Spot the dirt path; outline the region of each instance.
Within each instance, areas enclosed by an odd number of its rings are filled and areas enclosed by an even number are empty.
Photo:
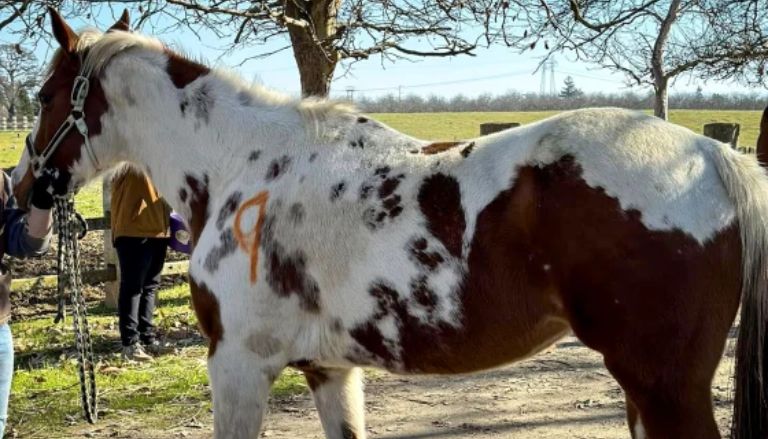
[[[476,375],[445,377],[408,377],[380,374],[369,380],[366,389],[366,410],[369,438],[380,439],[528,438],[630,438],[624,419],[624,398],[621,390],[602,365],[601,357],[580,344],[576,339],[569,337],[557,344],[555,349],[513,366]],[[305,395],[290,400],[271,401],[262,437],[275,439],[324,439],[311,396]],[[103,425],[78,431],[82,436],[100,438],[106,437],[154,439],[186,438],[199,439],[211,437],[211,414],[180,421],[179,427],[161,432],[142,429],[139,418],[120,425]],[[714,386],[717,419],[724,434],[729,424],[730,408],[731,341]]]

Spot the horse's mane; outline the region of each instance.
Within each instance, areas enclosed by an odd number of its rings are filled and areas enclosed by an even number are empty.
[[[183,59],[189,60],[189,58],[172,50],[157,39],[132,32],[114,31],[104,33],[91,29],[87,29],[79,34],[76,51],[84,56],[83,67],[94,75],[99,75],[114,57],[127,50],[134,48],[150,51],[165,56],[169,53],[174,53]],[[314,132],[318,135],[323,135],[322,123],[334,116],[348,114],[355,111],[354,106],[347,103],[320,98],[296,99],[256,84],[247,84],[242,78],[230,72],[213,69],[218,78],[229,82],[239,89],[245,91],[252,96],[254,101],[266,105],[277,105],[294,106]],[[63,54],[60,48],[56,53],[49,67],[49,73],[57,65]]]
[[[89,47],[93,46],[95,42],[101,38],[102,34],[101,32],[95,29],[90,28],[84,30],[79,33],[77,43],[75,48],[76,52],[81,54],[85,52]],[[46,76],[50,76],[56,68],[61,62],[62,59],[65,55],[62,48],[57,48],[46,70]]]

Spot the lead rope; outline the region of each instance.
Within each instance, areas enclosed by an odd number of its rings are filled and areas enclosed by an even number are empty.
[[[57,265],[58,271],[58,290],[61,304],[68,297],[71,303],[71,309],[77,354],[78,370],[82,403],[85,419],[90,423],[94,423],[97,419],[97,392],[96,388],[92,341],[88,323],[86,305],[82,290],[81,272],[78,241],[85,233],[85,224],[75,210],[73,196],[55,197],[55,221],[57,232],[59,237]],[[60,316],[64,317],[63,305],[60,305]]]

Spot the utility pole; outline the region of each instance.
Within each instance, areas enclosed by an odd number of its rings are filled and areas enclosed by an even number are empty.
[[[551,59],[550,62],[550,95],[552,96],[556,96],[557,92],[557,87],[555,77],[555,67],[557,66],[557,62],[555,59]]]
[[[558,62],[554,59],[547,59],[541,64],[541,70],[540,95],[544,96],[548,94],[552,96],[557,95],[557,86],[555,78],[555,68]]]
[[[350,86],[346,88],[346,96],[348,101],[353,102],[354,102],[354,98],[355,88],[351,86]]]

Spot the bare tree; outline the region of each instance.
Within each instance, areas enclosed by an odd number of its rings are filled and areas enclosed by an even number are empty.
[[[282,50],[292,50],[298,67],[303,95],[327,96],[335,72],[340,63],[346,65],[375,56],[389,61],[405,58],[451,56],[472,54],[479,44],[488,45],[495,40],[501,22],[497,22],[497,10],[506,10],[508,2],[496,0],[174,0],[67,2],[61,0],[11,1],[0,0],[0,16],[9,15],[3,22],[23,22],[23,26],[14,27],[20,38],[32,38],[45,31],[40,25],[44,16],[44,5],[60,6],[63,16],[87,16],[96,8],[125,6],[139,13],[133,27],[150,27],[157,33],[174,31],[182,27],[198,34],[205,30],[226,41],[223,50],[233,51],[274,41],[284,43],[279,49],[263,53],[257,57],[266,56]]]
[[[530,27],[519,35],[508,38],[508,43],[520,47],[534,47],[542,38],[552,54],[556,52],[571,52],[579,59],[624,74],[630,84],[652,86],[655,94],[654,114],[666,120],[668,112],[668,87],[679,75],[688,74],[706,80],[734,80],[746,84],[765,84],[765,69],[768,53],[768,0],[515,0],[516,4],[526,11]]]
[[[34,87],[39,78],[38,62],[32,53],[18,45],[0,45],[0,105],[7,112],[8,121],[16,116],[19,103],[29,88]]]

